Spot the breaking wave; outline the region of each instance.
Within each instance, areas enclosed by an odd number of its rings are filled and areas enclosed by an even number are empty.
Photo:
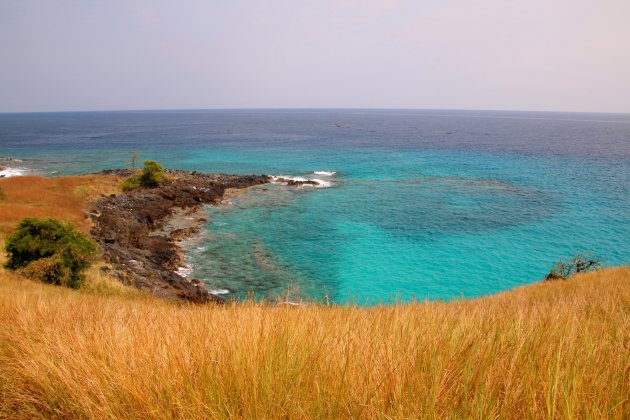
[[[327,188],[333,185],[331,181],[316,178],[300,176],[271,175],[272,183],[286,184],[288,180],[289,181],[305,182],[312,181],[316,182],[318,185],[308,184],[303,184],[302,186],[306,187],[323,188]]]

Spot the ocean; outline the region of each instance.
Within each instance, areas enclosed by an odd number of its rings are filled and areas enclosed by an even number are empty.
[[[63,113],[0,114],[0,164],[15,171],[53,176],[93,172],[104,169],[128,167],[132,152],[138,152],[141,159],[155,159],[168,168],[239,174],[263,174],[321,180],[321,188],[295,188],[274,184],[231,196],[226,204],[207,207],[211,219],[203,233],[185,242],[188,277],[204,279],[209,288],[229,298],[268,297],[288,292],[290,299],[313,299],[341,303],[372,304],[396,301],[448,299],[482,296],[541,280],[554,262],[587,250],[604,259],[607,265],[630,264],[630,115],[617,114],[412,110],[194,110]]]

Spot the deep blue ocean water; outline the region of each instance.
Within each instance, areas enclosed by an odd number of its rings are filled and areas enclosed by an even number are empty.
[[[185,244],[192,277],[205,279],[211,289],[229,291],[228,297],[244,298],[250,291],[259,296],[279,293],[291,286],[293,296],[363,303],[415,298],[444,299],[485,295],[542,279],[554,262],[584,249],[604,258],[608,265],[630,264],[630,115],[469,111],[342,110],[245,110],[237,111],[178,111],[0,114],[0,156],[23,159],[9,165],[50,175],[74,174],[128,166],[132,151],[139,151],[142,159],[155,159],[171,168],[240,174],[259,173],[325,180],[329,188],[290,188],[276,184],[231,197],[229,204],[207,208],[212,218],[205,232]],[[313,172],[336,172],[331,176]]]

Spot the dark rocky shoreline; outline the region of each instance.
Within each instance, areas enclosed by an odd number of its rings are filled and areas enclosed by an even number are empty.
[[[94,223],[91,233],[100,246],[103,256],[113,267],[113,274],[122,282],[139,288],[161,298],[199,303],[214,302],[223,302],[222,298],[209,292],[203,281],[187,279],[175,272],[185,263],[183,253],[177,243],[195,233],[208,221],[202,217],[193,215],[205,204],[219,203],[228,189],[243,189],[271,182],[271,177],[264,175],[238,176],[180,171],[167,171],[172,179],[154,188],[145,188],[101,198],[94,206],[90,215]],[[192,222],[189,226],[178,228],[168,225],[176,215],[192,217]],[[126,170],[110,170],[100,173],[105,175],[128,176],[132,173]]]

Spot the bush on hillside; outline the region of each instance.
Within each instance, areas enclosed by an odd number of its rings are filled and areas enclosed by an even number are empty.
[[[594,256],[589,252],[578,254],[571,258],[564,261],[560,260],[557,263],[553,265],[549,273],[545,278],[545,281],[557,280],[562,279],[566,279],[577,273],[592,271],[601,267],[603,263],[602,259]]]
[[[80,287],[84,279],[83,271],[89,267],[91,261],[96,255],[96,245],[89,239],[69,225],[52,218],[27,217],[21,221],[16,230],[7,238],[5,248],[8,255],[8,259],[5,265],[8,269],[16,270],[27,277],[47,283],[76,288]]]
[[[128,191],[136,189],[141,187],[140,182],[140,176],[138,173],[137,175],[133,175],[128,178],[123,182],[122,187],[123,191]]]
[[[142,173],[133,175],[125,180],[122,186],[123,190],[127,191],[142,187],[154,187],[167,180],[166,175],[161,165],[155,161],[148,160],[144,162],[144,167]]]

